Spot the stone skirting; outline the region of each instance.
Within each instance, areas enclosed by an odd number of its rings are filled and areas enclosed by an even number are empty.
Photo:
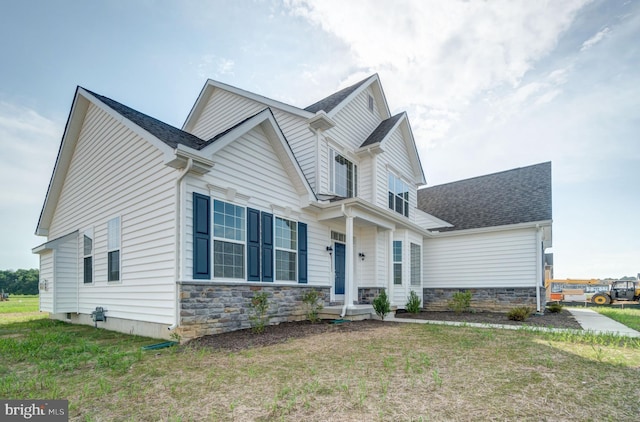
[[[268,314],[270,318],[268,324],[277,324],[282,322],[306,319],[306,312],[302,302],[303,295],[313,289],[320,292],[325,306],[329,303],[329,287],[311,287],[303,285],[295,285],[287,286],[259,284],[227,284],[203,282],[184,282],[179,285],[180,289],[180,325],[178,332],[183,340],[242,329],[251,328],[251,299],[258,293],[266,292],[268,296],[269,307]]]
[[[372,304],[374,299],[385,289],[381,287],[363,287],[358,289],[358,299],[357,304]]]
[[[523,306],[529,306],[535,310],[537,305],[535,287],[530,287],[526,288],[475,288],[471,289],[447,288],[423,288],[423,307],[427,310],[449,310],[448,303],[452,300],[454,292],[465,291],[470,291],[472,295],[471,300],[471,309],[482,311],[488,311],[507,312],[514,307]],[[540,286],[541,307],[544,311],[545,299],[545,288]]]

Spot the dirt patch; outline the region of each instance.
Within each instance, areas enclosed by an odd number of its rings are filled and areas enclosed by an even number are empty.
[[[284,343],[292,339],[303,338],[315,335],[327,333],[358,332],[372,330],[385,325],[394,325],[402,323],[385,322],[374,320],[355,321],[336,324],[331,321],[325,320],[315,324],[306,321],[290,322],[267,326],[262,334],[258,334],[248,329],[201,337],[186,343],[191,347],[204,347],[216,350],[235,351]],[[567,310],[555,314],[547,313],[542,316],[532,316],[524,322],[510,321],[504,313],[481,312],[456,314],[452,312],[424,311],[418,314],[411,314],[404,312],[395,313],[397,318],[406,318],[443,321],[454,321],[487,324],[496,324],[577,329],[581,329],[580,325]]]
[[[400,311],[396,313],[396,318],[403,318],[442,321],[454,321],[472,323],[511,325],[522,326],[547,327],[569,329],[582,329],[581,325],[577,322],[568,310],[563,310],[558,313],[553,313],[547,312],[543,315],[533,315],[523,322],[509,320],[506,313],[486,312],[464,313],[459,314],[449,311],[423,311],[417,314],[412,314]]]

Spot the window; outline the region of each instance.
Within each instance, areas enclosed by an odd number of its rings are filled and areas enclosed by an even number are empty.
[[[394,285],[402,285],[402,241],[393,241],[393,277]]]
[[[297,252],[297,222],[277,217],[275,218],[275,238],[276,260],[276,280],[281,281],[293,281],[297,280],[296,274]]]
[[[218,200],[214,200],[213,234],[214,240],[213,248],[214,260],[214,277],[223,278],[231,278],[244,279],[245,275],[244,265],[245,261],[245,208]]]
[[[93,282],[93,230],[86,230],[83,235],[83,281],[85,284],[89,284]]]
[[[357,196],[357,166],[347,159],[332,149],[330,149],[330,190],[337,195],[346,198]]]
[[[375,111],[374,110],[374,100],[372,96],[370,95],[368,95],[368,107],[371,112]]]
[[[341,243],[346,243],[346,236],[344,233],[334,232],[336,231],[331,231],[331,239],[337,241]]]
[[[389,173],[388,180],[388,194],[389,208],[407,217],[409,216],[409,185],[404,182],[398,177],[391,173]]]
[[[121,241],[120,237],[121,225],[120,217],[116,217],[108,221],[107,230],[107,243],[108,261],[107,265],[108,277],[108,281],[120,281],[120,253]]]
[[[421,283],[421,246],[417,244],[411,243],[410,246],[410,258],[411,260],[410,265],[411,275],[410,282],[412,286],[419,286]]]

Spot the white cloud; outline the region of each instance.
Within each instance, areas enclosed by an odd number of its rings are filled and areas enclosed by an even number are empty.
[[[580,51],[585,51],[589,49],[601,41],[607,36],[610,34],[611,30],[607,27],[597,33],[589,39],[583,43]]]
[[[202,78],[217,78],[223,75],[233,75],[235,64],[234,60],[217,56],[213,54],[205,54],[200,57],[200,61],[196,65],[198,76]]]
[[[351,50],[352,70],[342,84],[347,85],[375,72],[379,73],[392,109],[408,110],[421,152],[436,148],[459,118],[481,94],[497,90],[511,92],[496,110],[516,112],[516,108],[525,104],[543,104],[551,101],[562,93],[557,87],[566,76],[561,69],[542,82],[533,81],[524,86],[520,86],[524,77],[536,62],[553,50],[559,37],[571,24],[577,12],[589,0],[578,0],[559,2],[502,1],[482,2],[408,0],[389,2],[370,0],[288,0],[285,4],[293,14],[303,18],[345,43]]]

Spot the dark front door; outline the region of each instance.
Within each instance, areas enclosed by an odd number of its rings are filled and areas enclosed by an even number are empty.
[[[345,292],[345,245],[340,243],[335,243],[334,248],[335,262],[334,266],[335,272],[335,295],[343,295]]]

